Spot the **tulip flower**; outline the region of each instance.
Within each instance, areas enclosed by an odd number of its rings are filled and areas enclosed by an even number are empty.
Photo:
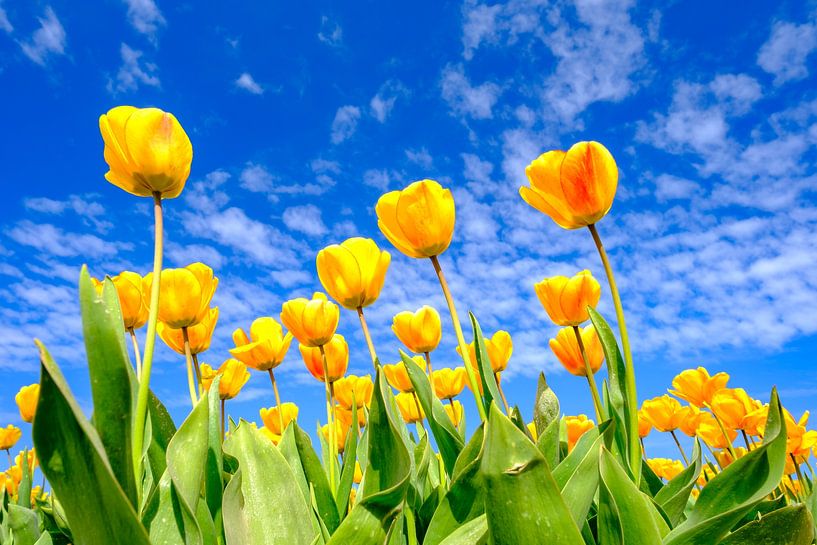
[[[729,377],[726,373],[721,372],[711,377],[707,370],[701,366],[696,369],[689,369],[682,372],[673,379],[672,384],[674,390],[670,390],[670,393],[689,402],[699,408],[708,406],[711,402],[714,394],[726,387]]]
[[[351,427],[352,422],[355,421],[358,427],[362,428],[366,425],[367,421],[366,408],[361,406],[357,410],[357,415],[355,419],[351,409],[347,409],[337,403],[335,408],[338,421],[342,426]]]
[[[724,435],[724,430],[710,413],[702,412],[696,433],[698,437],[713,449],[724,449],[731,448],[732,443],[738,434],[735,430],[727,429]]]
[[[715,452],[715,456],[717,460],[719,466],[724,469],[730,465],[736,459],[738,459],[744,456],[748,453],[747,449],[743,447],[734,447],[735,457],[729,450],[725,449]]]
[[[393,317],[392,329],[400,341],[412,352],[422,354],[434,351],[440,343],[441,337],[441,321],[439,313],[433,308],[429,306],[424,306],[413,313],[409,311],[403,311]]]
[[[464,409],[462,403],[458,401],[451,401],[451,403],[444,406],[445,411],[451,420],[455,427],[458,426],[464,415]]]
[[[511,337],[507,331],[499,330],[490,338],[485,337],[485,346],[492,369],[494,373],[500,373],[506,369],[513,351],[513,345]],[[476,350],[473,342],[468,345],[468,358],[473,368],[477,370]],[[457,351],[461,354],[461,349],[457,347]]]
[[[187,328],[187,332],[189,341],[189,348],[192,355],[197,355],[203,353],[209,349],[213,333],[219,317],[219,309],[217,307],[209,309],[202,317],[200,322]],[[157,333],[167,346],[181,355],[185,355],[184,337],[183,330],[170,327],[163,322],[157,322]]]
[[[432,381],[434,385],[436,394],[439,399],[451,399],[459,395],[463,390],[466,384],[466,371],[462,366],[455,368],[444,368],[437,370],[432,373]]]
[[[273,317],[259,317],[251,324],[249,338],[243,329],[239,328],[233,332],[233,340],[236,347],[229,350],[231,355],[246,365],[260,371],[267,371],[275,368],[282,363],[291,343],[293,337],[291,333],[284,334],[281,326]]]
[[[555,338],[549,341],[549,345],[554,354],[567,371],[576,376],[585,376],[585,364],[575,335],[571,328],[567,327],[559,330]],[[590,367],[594,373],[598,372],[604,360],[604,355],[601,343],[593,325],[579,329]]]
[[[333,383],[342,377],[345,373],[348,366],[349,358],[349,350],[348,345],[343,336],[339,334],[335,334],[328,343],[321,346],[325,352],[326,357],[325,368],[321,352],[321,347],[312,347],[301,344],[299,347],[304,363],[311,374],[319,381]]]
[[[642,439],[648,436],[652,429],[652,425],[650,421],[644,416],[643,410],[638,410],[638,430],[639,438]]]
[[[383,286],[387,269],[390,263],[390,254],[379,249],[373,240],[359,237],[349,239],[338,245],[331,245],[319,251],[316,260],[318,276],[326,291],[344,308],[355,310],[371,305],[378,297]]]
[[[353,480],[354,484],[358,484],[358,486],[361,482],[363,477],[363,473],[360,464],[356,460],[355,465]]]
[[[321,426],[319,431],[321,435],[327,443],[335,445],[335,453],[340,453],[341,455],[344,451],[346,439],[350,430],[350,426],[341,424],[341,425],[328,424]],[[329,431],[334,427],[335,431],[334,437]]]
[[[370,406],[373,392],[373,382],[370,375],[361,376],[351,375],[347,375],[337,380],[334,385],[335,399],[341,407],[347,410],[352,410],[353,399],[358,408]]]
[[[110,169],[104,176],[111,183],[132,194],[139,196],[151,196],[157,193],[164,199],[175,198],[180,194],[190,173],[193,153],[191,142],[174,115],[155,108],[135,108],[131,106],[118,106],[99,117],[99,125],[104,144],[104,157]]]
[[[723,388],[715,393],[712,397],[710,405],[712,410],[725,426],[732,429],[742,429],[743,422],[749,413],[759,408],[759,404],[754,400],[741,388]]]
[[[587,269],[570,278],[562,276],[548,277],[533,286],[542,305],[550,318],[557,326],[578,326],[589,319],[588,306],[595,308],[599,301],[601,293],[601,289],[599,284]]]
[[[401,392],[408,393],[414,392],[414,388],[409,376],[404,362],[401,360],[400,362],[393,364],[382,366],[383,372],[390,385]],[[410,358],[412,362],[425,372],[426,368],[426,360],[420,356],[414,356]]]
[[[7,451],[14,447],[21,437],[22,433],[20,429],[13,425],[9,425],[5,428],[0,428],[0,450],[5,450]]]
[[[705,417],[701,415],[706,414],[696,407],[692,405],[682,407],[679,413],[679,429],[686,435],[690,437],[694,437],[701,419]]]
[[[146,300],[147,298],[143,291],[143,277],[137,273],[128,271],[123,271],[118,275],[111,278],[112,281],[117,290],[118,298],[123,319],[125,330],[138,329],[144,326],[148,318],[148,308]],[[103,282],[95,278],[90,278],[98,292],[101,294]]]
[[[647,460],[647,463],[654,473],[660,478],[670,481],[684,470],[685,468],[684,464],[680,461],[666,458],[655,458]]]
[[[158,319],[168,327],[176,329],[190,327],[202,321],[209,314],[211,300],[218,284],[218,278],[215,277],[211,268],[201,263],[194,263],[184,268],[161,270],[160,299],[158,313]],[[144,286],[143,293],[149,293],[153,280],[153,273],[149,273],[144,278]]]
[[[279,406],[260,409],[260,416],[266,429],[278,436],[282,436],[286,428],[290,423],[297,420],[299,408],[295,403],[287,402]]]
[[[670,432],[675,430],[679,427],[682,420],[685,415],[681,413],[681,404],[675,399],[667,395],[663,395],[652,399],[645,400],[642,405],[641,412],[645,418],[650,422],[655,429],[661,432]]]
[[[21,388],[15,396],[15,400],[19,410],[21,417],[25,422],[29,423],[33,422],[39,398],[40,384],[36,383]]]
[[[404,392],[396,395],[395,398],[397,405],[404,420],[408,424],[415,423],[419,423],[424,419],[425,415],[414,394],[412,393]]]
[[[286,328],[293,334],[302,346],[309,347],[317,347],[329,343],[336,331],[339,319],[339,309],[337,305],[327,300],[326,295],[320,292],[315,292],[311,300],[299,298],[285,302],[282,307],[281,320]]]
[[[768,415],[769,405],[765,404],[747,414],[743,420],[741,427],[745,433],[751,436],[761,436],[763,433]]]
[[[219,398],[225,401],[236,397],[240,391],[249,379],[250,375],[245,365],[238,360],[229,358],[216,370],[204,362],[201,366],[203,386],[205,390],[209,390],[210,386],[217,375],[221,375],[221,379],[219,383]]]
[[[375,210],[378,220],[378,225],[386,238],[401,252],[410,257],[417,258],[426,258],[440,255],[447,249],[452,239],[455,220],[455,207],[451,190],[443,188],[437,181],[426,179],[414,182],[401,191],[392,191],[381,196],[376,205]]]
[[[588,419],[586,415],[582,414],[575,416],[564,416],[564,423],[568,447],[568,451],[571,451],[582,435],[591,429],[595,426],[593,420]]]

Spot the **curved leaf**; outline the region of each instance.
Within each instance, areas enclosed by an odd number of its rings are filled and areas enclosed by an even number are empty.
[[[296,423],[292,421],[295,442],[306,478],[312,489],[316,505],[321,519],[330,533],[334,532],[340,523],[340,519],[336,502],[330,487],[326,472],[312,446],[310,437]]]
[[[483,514],[463,525],[445,539],[440,545],[486,545],[488,537],[487,517]]]
[[[560,412],[560,404],[557,396],[549,386],[543,372],[540,372],[537,387],[536,398],[534,408],[533,417],[538,436],[543,435],[551,423],[559,420]]]
[[[499,391],[487,351],[482,331],[476,318],[473,313],[469,312],[469,316],[471,321],[474,334],[475,351],[478,371],[483,390],[482,395],[486,413],[490,410],[491,402],[495,400],[499,403],[501,399]],[[462,356],[467,360],[467,355]]]
[[[806,505],[799,504],[781,508],[745,525],[720,542],[720,545],[810,545],[815,537],[815,530],[814,521]]]
[[[699,441],[696,439],[694,443],[693,452],[693,462],[674,478],[655,495],[655,501],[665,512],[673,525],[677,525],[681,521],[691,493],[701,472],[702,466],[701,450]]]

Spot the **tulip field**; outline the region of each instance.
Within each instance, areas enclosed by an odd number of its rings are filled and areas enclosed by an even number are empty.
[[[12,425],[0,429],[0,450],[8,451],[8,468],[0,474],[0,545],[526,545],[806,545],[814,543],[817,509],[812,454],[817,455],[817,430],[808,429],[808,415],[791,415],[773,388],[757,400],[725,373],[699,367],[667,375],[666,394],[650,399],[639,395],[625,309],[628,294],[617,287],[618,267],[603,246],[604,223],[616,196],[620,172],[605,145],[591,140],[529,158],[521,199],[565,230],[583,230],[595,245],[605,278],[577,267],[573,276],[547,276],[530,287],[558,332],[549,342],[549,349],[569,374],[586,386],[584,414],[565,414],[542,372],[534,399],[515,399],[504,392],[502,379],[515,343],[507,331],[484,332],[477,316],[460,306],[439,259],[453,241],[457,204],[450,189],[427,178],[384,194],[373,204],[379,230],[392,247],[384,248],[362,234],[323,248],[314,256],[319,285],[232,332],[232,346],[219,367],[198,362],[218,326],[219,310],[210,304],[219,287],[218,271],[199,261],[178,269],[164,267],[165,212],[184,190],[193,159],[193,145],[178,119],[161,109],[118,106],[99,117],[107,171],[100,191],[123,191],[152,202],[154,261],[148,275],[116,270],[97,280],[84,268],[76,274],[93,410],[82,409],[48,347],[36,340],[41,372],[1,409],[19,411],[34,444],[23,446],[22,430]],[[400,252],[435,275],[447,307],[406,309],[393,316],[391,346],[373,343],[366,311],[378,301],[391,263],[391,252]],[[281,402],[277,368],[298,352],[326,403],[319,429],[298,421],[298,402]],[[176,423],[150,386],[157,341],[168,345],[185,364],[189,413]],[[259,409],[257,422],[231,419],[225,402],[238,396],[252,374],[262,375],[275,405]],[[449,322],[456,336],[459,362],[453,367],[439,365],[435,351]],[[366,344],[357,346],[336,332],[340,319],[358,322]],[[655,457],[642,439],[659,434],[674,447],[672,458]],[[371,363],[369,375],[348,374],[350,352],[364,354]],[[602,296],[611,298],[614,314],[606,316],[596,310]]]

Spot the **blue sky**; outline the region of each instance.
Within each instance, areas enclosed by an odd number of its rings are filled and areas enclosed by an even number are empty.
[[[396,360],[397,343],[388,326],[394,313],[426,304],[445,308],[430,263],[400,257],[377,230],[373,207],[379,195],[426,176],[453,189],[458,213],[454,244],[442,260],[461,311],[473,309],[488,333],[501,328],[511,332],[516,346],[504,383],[509,396],[530,417],[536,375],[544,369],[568,413],[593,412],[584,382],[561,371],[546,342],[555,333],[531,288],[541,277],[587,269],[604,278],[588,233],[561,230],[517,197],[526,165],[540,153],[586,139],[603,141],[616,158],[622,175],[614,208],[599,226],[619,277],[636,359],[640,397],[659,395],[682,368],[699,365],[732,373],[733,383],[764,399],[773,383],[779,385],[784,403],[799,414],[817,391],[815,322],[811,310],[817,306],[815,164],[817,137],[817,3],[748,2],[741,10],[715,2],[482,2],[338,3],[182,3],[148,0],[104,1],[80,12],[70,2],[1,0],[0,5],[0,80],[3,114],[0,234],[0,423],[20,423],[12,398],[20,386],[37,380],[38,361],[30,338],[39,337],[52,349],[84,407],[91,405],[74,288],[80,265],[87,262],[96,277],[128,269],[146,273],[151,264],[150,204],[107,184],[97,117],[114,105],[157,106],[176,114],[193,141],[195,162],[183,196],[167,203],[167,265],[180,267],[198,259],[214,267],[221,281],[215,300],[222,313],[212,349],[201,360],[218,365],[228,354],[230,332],[262,315],[278,315],[282,301],[319,288],[313,260],[319,248],[355,235],[371,237],[394,254],[383,295],[368,313],[382,361]],[[283,398],[300,402],[302,424],[310,430],[322,413],[322,387],[307,374],[295,348],[279,370]],[[184,362],[160,345],[153,385],[179,419],[187,409]],[[228,404],[230,414],[258,420],[258,408],[273,403],[266,376],[254,373],[242,396]],[[370,362],[354,314],[343,311],[340,330],[351,341],[351,372],[369,372]],[[437,366],[457,364],[452,328],[446,322],[443,345],[433,357]],[[674,454],[660,438],[649,438],[651,454]],[[604,282],[601,311],[612,318],[612,306]]]

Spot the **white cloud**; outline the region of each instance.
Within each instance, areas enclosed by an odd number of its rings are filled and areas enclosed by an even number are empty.
[[[363,182],[365,185],[373,187],[381,191],[388,191],[392,177],[389,171],[384,169],[367,169],[363,175]]]
[[[328,230],[321,217],[321,210],[315,205],[308,204],[308,205],[293,206],[284,210],[283,217],[283,221],[290,230],[302,233],[311,236],[320,236],[326,234]]]
[[[248,92],[252,94],[259,95],[263,94],[264,89],[261,85],[256,82],[251,74],[244,72],[239,77],[235,82],[235,86]]]
[[[351,105],[346,105],[338,108],[331,127],[331,140],[333,144],[338,144],[350,138],[356,132],[358,121],[361,115],[361,111],[358,107]]]
[[[165,249],[168,263],[178,267],[183,267],[195,262],[201,262],[206,264],[215,270],[219,269],[224,265],[226,261],[224,257],[217,249],[212,246],[203,244],[178,244],[171,242],[167,242]]]
[[[92,257],[114,256],[120,249],[129,248],[129,244],[111,242],[89,234],[69,233],[52,224],[37,224],[27,220],[23,220],[7,231],[7,235],[13,240],[19,244],[31,247],[57,257],[85,256]]]
[[[8,33],[13,32],[13,27],[9,19],[5,10],[2,6],[2,3],[0,3],[0,29]]]
[[[423,148],[413,150],[409,149],[405,150],[406,157],[409,161],[418,165],[423,168],[428,169],[433,165],[433,159],[426,147],[421,147]]]
[[[46,9],[43,17],[38,18],[40,26],[32,35],[29,40],[20,43],[23,53],[30,59],[37,64],[44,65],[48,57],[52,55],[62,55],[65,53],[66,39],[66,33],[56,14],[49,5]]]
[[[390,114],[394,107],[396,100],[401,97],[408,95],[408,91],[401,82],[389,80],[382,85],[375,96],[371,100],[369,104],[371,115],[377,119],[380,123],[384,123]]]
[[[333,47],[337,47],[341,45],[342,41],[342,29],[338,23],[325,16],[322,16],[321,21],[321,29],[317,35],[320,41]]]
[[[160,81],[157,74],[158,68],[154,63],[141,61],[144,52],[133,49],[123,42],[120,48],[122,63],[117,73],[116,82],[109,78],[107,86],[108,91],[112,93],[135,91],[142,85],[156,87],[160,87]]]
[[[239,176],[240,183],[243,188],[253,192],[267,192],[272,191],[274,183],[276,178],[262,165],[252,163],[248,163]]]
[[[464,72],[464,67],[460,65],[453,66],[449,65],[443,71],[441,81],[442,96],[449,106],[457,115],[471,117],[475,119],[488,119],[494,116],[492,110],[502,91],[500,86],[492,82],[485,82],[475,87],[471,84]]]
[[[770,36],[760,49],[757,58],[757,64],[765,71],[775,76],[774,85],[780,85],[789,81],[802,79],[809,75],[807,59],[817,48],[817,25],[810,23],[799,25],[787,22],[778,22],[772,28]]]
[[[152,43],[156,44],[159,27],[164,26],[166,22],[162,14],[154,0],[124,0],[128,8],[127,14],[130,24],[139,32],[147,36]]]
[[[665,202],[669,200],[682,199],[689,199],[695,195],[700,189],[699,184],[693,181],[666,174],[660,174],[654,181],[656,187],[655,192],[655,196],[658,202]]]

